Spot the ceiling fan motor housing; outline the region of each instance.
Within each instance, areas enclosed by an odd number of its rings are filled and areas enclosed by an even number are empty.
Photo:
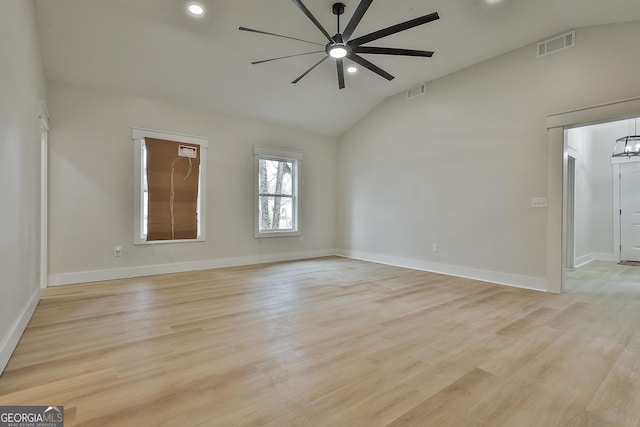
[[[349,54],[351,52],[351,48],[346,44],[343,41],[342,35],[341,34],[337,34],[333,36],[334,43],[328,43],[325,47],[326,53],[334,57],[336,56],[331,55],[331,51],[337,48],[343,49],[347,52],[345,56]]]

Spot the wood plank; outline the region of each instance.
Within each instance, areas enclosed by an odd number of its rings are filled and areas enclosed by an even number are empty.
[[[629,351],[625,349],[587,407],[588,411],[612,423],[623,426],[640,426],[640,390],[637,385],[640,381],[640,353],[636,351]]]
[[[485,371],[476,368],[466,374],[431,397],[427,399],[388,425],[389,427],[402,426],[432,425],[437,426],[452,425],[460,425],[461,420],[467,416],[466,411],[472,403],[481,396],[486,388],[494,388],[499,382],[499,378]]]
[[[0,404],[64,404],[69,426],[173,425],[362,426],[409,425],[422,426],[623,426],[640,424],[640,285],[633,287],[626,271],[622,288],[616,287],[617,273],[608,273],[612,280],[599,282],[581,271],[586,284],[582,290],[576,278],[568,295],[550,295],[471,280],[334,257],[291,262],[263,264],[51,288],[46,292],[0,380]]]

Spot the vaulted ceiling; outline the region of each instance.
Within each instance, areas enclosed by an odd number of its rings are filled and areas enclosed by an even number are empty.
[[[239,31],[239,25],[322,43],[326,42],[324,36],[290,0],[199,0],[207,8],[205,17],[195,18],[185,13],[187,0],[36,0],[38,27],[46,76],[52,79],[190,106],[195,108],[269,121],[328,135],[340,135],[385,98],[420,84],[567,30],[593,25],[640,20],[640,0],[504,0],[494,5],[482,0],[375,0],[355,31],[354,37],[436,11],[440,14],[440,20],[376,41],[370,45],[436,51],[431,59],[377,55],[366,58],[397,77],[390,82],[365,69],[346,77],[346,89],[338,90],[335,63],[327,60],[294,86],[291,82],[320,59],[322,53],[253,65],[252,61],[312,51],[316,47],[298,41]],[[332,35],[336,29],[335,17],[331,11],[332,0],[306,0],[305,4]],[[344,27],[360,0],[343,0],[347,8],[341,21]]]

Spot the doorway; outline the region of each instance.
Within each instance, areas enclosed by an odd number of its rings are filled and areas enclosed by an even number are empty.
[[[565,134],[565,162],[564,208],[565,224],[563,236],[564,242],[563,278],[567,273],[590,264],[590,269],[597,272],[590,263],[602,267],[602,271],[614,269],[621,260],[640,260],[640,162],[632,162],[639,159],[611,158],[616,139],[629,135],[630,123],[634,123],[636,119],[633,118],[567,128]],[[640,268],[637,277],[640,282]]]
[[[571,128],[581,126],[590,123],[599,123],[626,118],[638,117],[640,113],[640,96],[618,100],[597,105],[549,114],[546,117],[547,139],[547,195],[549,203],[547,213],[547,261],[546,288],[549,293],[562,293],[566,272],[566,198],[566,175],[568,159],[567,140],[566,134]]]

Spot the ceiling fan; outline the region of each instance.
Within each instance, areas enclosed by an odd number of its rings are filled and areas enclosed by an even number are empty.
[[[275,36],[299,41],[325,47],[325,49],[252,62],[252,64],[258,64],[288,58],[319,53],[325,53],[324,57],[290,83],[294,84],[298,82],[329,57],[336,59],[339,89],[345,88],[344,69],[344,57],[364,67],[390,81],[395,77],[362,57],[358,54],[396,55],[422,57],[431,57],[434,52],[430,51],[367,46],[362,45],[430,22],[439,19],[438,13],[436,12],[394,25],[353,39],[351,37],[373,0],[361,0],[349,22],[341,34],[340,29],[340,16],[344,13],[345,5],[341,3],[333,3],[332,12],[337,18],[337,34],[331,36],[304,4],[301,0],[292,0],[295,5],[305,14],[322,33],[328,41],[327,45],[284,35],[243,27],[239,27],[239,30]]]

